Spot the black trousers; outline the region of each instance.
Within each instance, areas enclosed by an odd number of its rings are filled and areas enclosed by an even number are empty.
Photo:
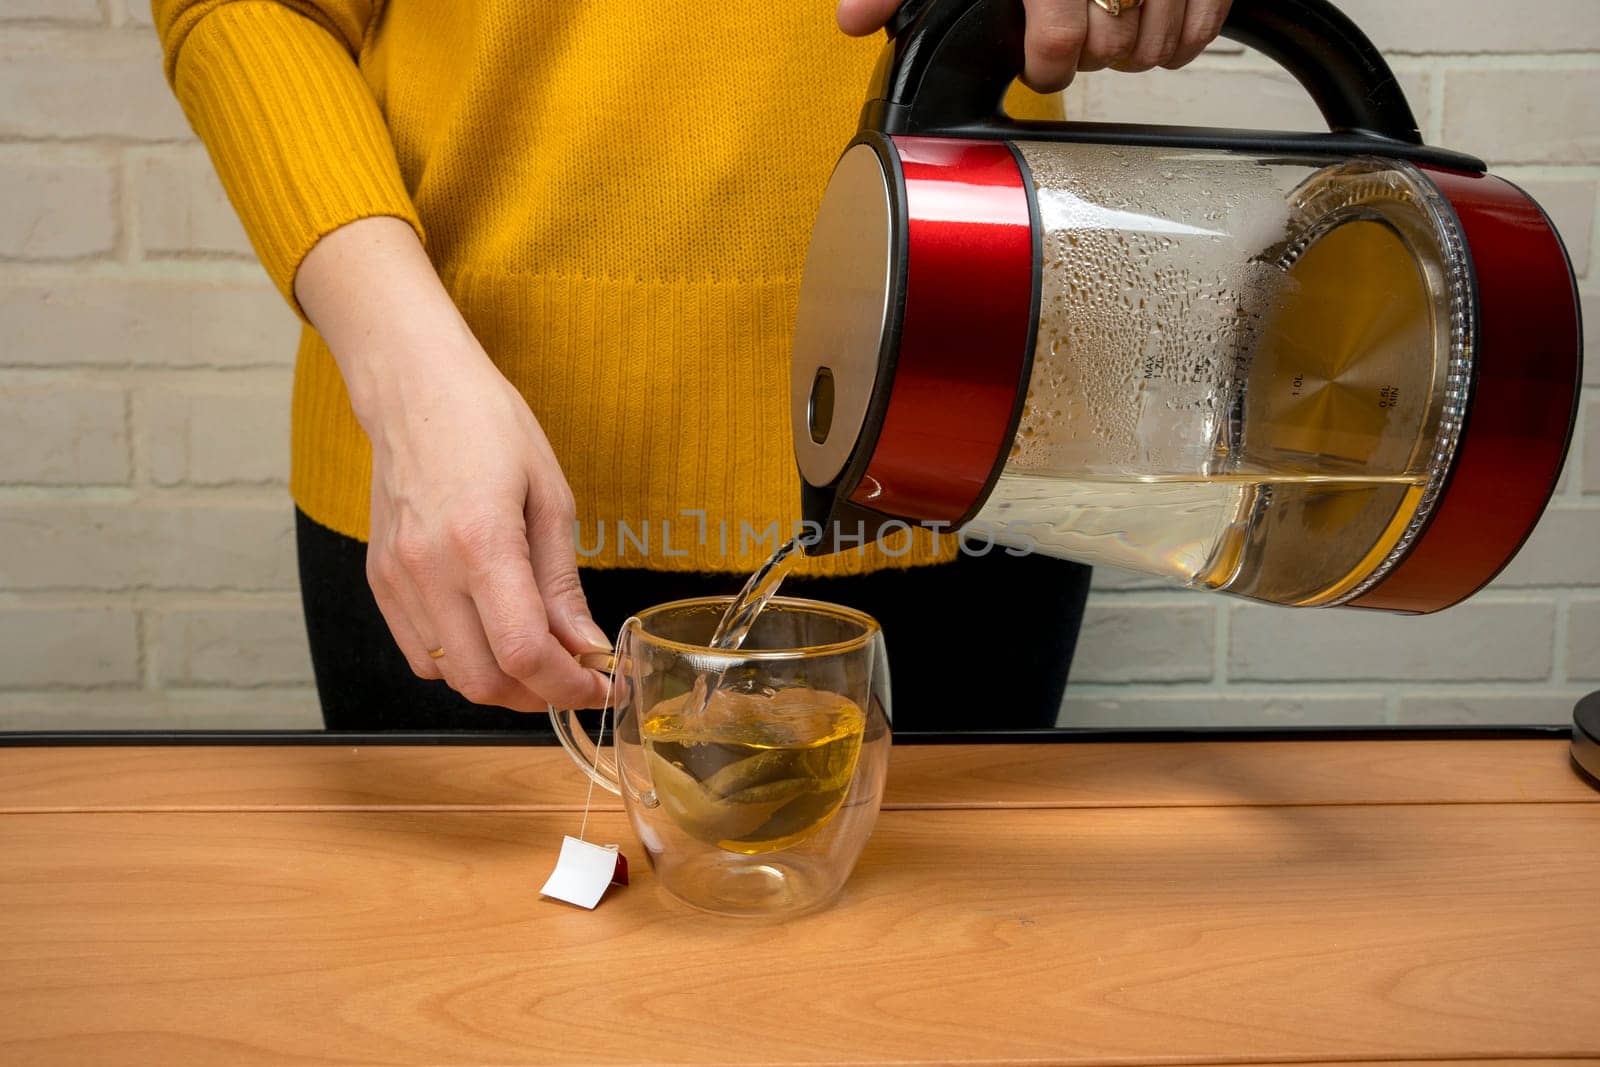
[[[984,556],[963,555],[950,564],[839,578],[786,578],[782,593],[844,604],[872,615],[883,627],[890,665],[895,729],[950,731],[1040,728],[1054,726],[1077,639],[1091,572],[1086,567],[1041,556],[1013,557],[997,549]],[[303,603],[316,682],[328,730],[488,730],[549,731],[548,716],[472,704],[441,681],[419,679],[411,671],[382,618],[365,576],[366,544],[323,527],[297,511],[297,544]],[[696,596],[736,593],[748,576],[628,570],[585,570],[581,579],[593,617],[613,637],[629,614],[655,603]]]

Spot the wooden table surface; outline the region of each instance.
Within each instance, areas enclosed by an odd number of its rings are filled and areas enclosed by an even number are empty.
[[[1564,743],[1548,741],[1289,741],[898,748],[885,812],[846,894],[833,909],[787,923],[718,919],[676,905],[659,890],[615,803],[590,820],[591,838],[625,842],[635,879],[591,913],[537,897],[563,834],[575,831],[585,783],[556,750],[516,747],[224,747],[0,749],[0,1063],[783,1064],[1217,1064],[1600,1060],[1600,795],[1571,772]]]

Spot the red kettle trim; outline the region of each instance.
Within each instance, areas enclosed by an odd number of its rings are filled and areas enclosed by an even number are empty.
[[[1536,525],[1554,490],[1570,442],[1581,376],[1581,332],[1577,295],[1570,264],[1557,232],[1536,202],[1510,183],[1496,177],[1423,167],[1457,215],[1473,269],[1476,304],[1475,371],[1471,397],[1448,482],[1413,547],[1376,586],[1349,602],[1350,606],[1408,612],[1430,612],[1454,605],[1487,584],[1513,557]]]
[[[848,498],[854,504],[883,514],[914,517],[923,522],[959,524],[980,504],[997,463],[1009,452],[1019,397],[1031,359],[1035,282],[1034,236],[1025,178],[1010,148],[1002,142],[913,137],[895,137],[905,182],[908,239],[903,324],[893,383],[879,436],[865,473]]]

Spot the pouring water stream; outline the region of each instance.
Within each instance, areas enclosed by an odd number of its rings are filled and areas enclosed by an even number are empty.
[[[721,650],[740,650],[760,614],[777,592],[783,579],[799,558],[800,540],[795,538],[782,544],[774,553],[750,578],[722,616],[709,642],[709,648]],[[721,683],[724,672],[718,669],[697,678],[695,702],[699,714],[704,714],[714,693]]]

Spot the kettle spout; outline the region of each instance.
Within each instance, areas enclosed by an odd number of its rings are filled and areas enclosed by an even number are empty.
[[[901,530],[916,524],[850,503],[837,487],[821,488],[812,485],[801,478],[801,533],[799,539],[803,553],[808,556],[822,556],[865,547],[874,543],[885,533]]]

